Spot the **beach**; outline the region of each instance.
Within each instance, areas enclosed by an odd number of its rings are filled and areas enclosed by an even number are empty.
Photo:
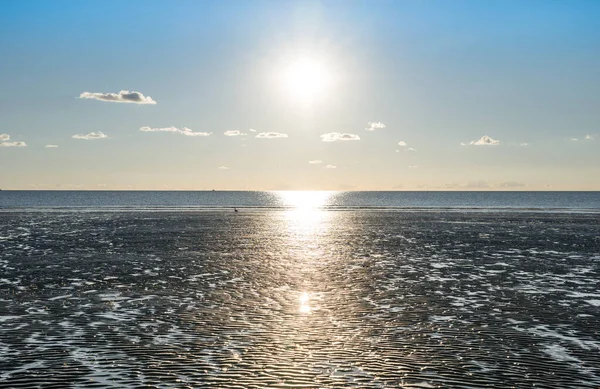
[[[541,1],[427,0],[228,0],[0,1],[0,389],[190,389],[348,389],[432,388],[465,389],[600,389],[600,0]]]
[[[595,214],[532,212],[450,212],[245,210],[233,211],[138,212],[0,212],[0,387],[219,387],[230,388],[455,387],[570,387],[593,388],[600,385],[600,292],[599,220]]]

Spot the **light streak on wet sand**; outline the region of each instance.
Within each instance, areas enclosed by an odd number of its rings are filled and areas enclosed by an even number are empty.
[[[600,224],[596,215],[507,213],[323,211],[310,207],[300,210],[249,212],[13,212],[0,215],[0,387],[27,387],[36,385],[114,387],[296,387],[300,388],[473,387],[598,387],[600,383],[599,244],[597,234]]]

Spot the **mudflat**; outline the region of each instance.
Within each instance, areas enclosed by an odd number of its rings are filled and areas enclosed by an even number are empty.
[[[220,211],[157,212],[143,211],[94,212],[72,211],[0,213],[0,387],[120,387],[333,388],[442,387],[463,388],[560,387],[597,388],[600,384],[600,221],[598,214],[537,212],[452,212],[271,210],[246,212]]]

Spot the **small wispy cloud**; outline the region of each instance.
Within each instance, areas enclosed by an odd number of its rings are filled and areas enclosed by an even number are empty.
[[[165,132],[176,133],[187,136],[200,137],[210,136],[213,133],[209,132],[195,132],[187,127],[179,128],[171,126],[172,127],[158,128],[153,128],[146,126],[140,128],[140,131],[147,132]]]
[[[46,147],[44,148],[57,148],[60,146],[52,144],[48,144],[44,146]]]
[[[416,165],[409,165],[408,168],[418,168],[418,166]]]
[[[399,141],[398,144],[399,146],[406,147],[407,145],[407,143],[403,141]]]
[[[251,128],[250,130],[249,128],[249,132],[256,132],[256,130]]]
[[[338,167],[335,165],[327,165],[323,168],[330,169],[335,169]]]
[[[327,133],[320,136],[321,137],[323,142],[348,141],[360,140],[360,138],[358,135],[346,133],[333,132],[331,133]]]
[[[594,138],[594,136],[588,134],[585,136],[585,140],[593,140]]]
[[[218,169],[223,170],[229,170],[230,168],[226,166],[219,166]]]
[[[381,129],[386,128],[385,124],[384,124],[380,122],[368,122],[367,127],[364,129],[367,131],[374,131],[378,129]]]
[[[288,136],[287,134],[275,132],[263,132],[256,135],[256,138],[270,139],[275,138],[287,138]]]
[[[413,148],[407,148],[406,151],[412,152],[416,152],[417,150]]]
[[[311,164],[320,164],[323,162],[320,160],[312,160],[307,163]]]
[[[27,145],[26,143],[21,141],[17,141],[9,142],[10,138],[11,137],[7,134],[0,134],[0,147],[26,147]]]
[[[243,133],[237,130],[228,130],[230,131],[225,131],[224,134],[226,136],[232,137],[233,136],[243,136],[248,134],[244,133]]]
[[[520,146],[525,147],[525,146],[529,146],[529,143],[523,142],[525,143],[521,143]]]
[[[73,139],[90,140],[106,139],[108,136],[102,132],[91,132],[87,134],[76,134],[72,136]]]
[[[116,93],[100,93],[84,92],[80,94],[79,98],[84,99],[90,99],[109,102],[122,103],[149,104],[155,105],[157,103],[149,96],[144,96],[141,92],[121,90],[120,92]]]
[[[483,135],[479,140],[473,141],[470,142],[469,145],[483,146],[494,145],[498,145],[501,141],[493,139],[489,136],[487,135]]]

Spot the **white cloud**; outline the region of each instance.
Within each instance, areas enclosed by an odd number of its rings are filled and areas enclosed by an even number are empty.
[[[58,145],[48,144],[44,146],[46,147],[44,148],[56,148],[60,147]]]
[[[25,147],[28,145],[24,142],[20,141],[15,141],[17,142],[2,142],[0,143],[0,147]]]
[[[418,168],[418,166],[416,165],[409,165],[408,168]]]
[[[225,131],[224,134],[226,136],[243,136],[248,134],[244,133],[243,133],[237,130],[228,130],[230,131]]]
[[[588,134],[585,136],[585,140],[593,140],[594,138],[594,136]]]
[[[468,144],[477,146],[484,145],[497,145],[501,142],[499,140],[495,140],[490,137],[491,136],[485,135],[478,140],[476,141],[472,141]]]
[[[256,130],[254,129],[249,129],[250,132],[256,132]]]
[[[369,122],[367,128],[364,129],[367,131],[374,131],[377,129],[381,129],[386,128],[385,124],[384,124],[380,122]]]
[[[128,91],[122,90],[118,93],[99,93],[83,92],[78,98],[85,99],[91,99],[109,102],[124,103],[147,104],[157,104],[150,96],[144,96],[142,93],[134,91]]]
[[[526,142],[522,143],[519,145],[524,147],[526,146],[529,146],[529,143],[524,143]]]
[[[417,150],[413,148],[407,148],[406,151],[412,152],[416,152]]]
[[[209,136],[213,133],[205,132],[194,132],[190,129],[184,126],[182,129],[171,126],[172,127],[158,128],[153,128],[146,126],[140,128],[140,131],[147,132],[168,132],[181,134],[187,136]]]
[[[399,141],[398,144],[398,145],[403,147],[407,146],[407,143],[403,141]]]
[[[287,134],[275,132],[263,132],[256,135],[256,138],[263,138],[267,139],[274,138],[287,138],[288,136]]]
[[[102,132],[91,132],[87,134],[76,134],[72,136],[72,138],[77,139],[89,140],[104,139],[108,138],[107,135]]]
[[[577,141],[580,139],[576,138],[570,138],[571,141]]]
[[[219,167],[218,168],[218,169],[225,170],[229,170],[230,168],[226,166],[221,166]]]
[[[328,169],[335,169],[338,167],[335,165],[326,165],[325,168]]]
[[[323,142],[345,141],[361,140],[360,139],[358,135],[346,133],[333,132],[331,133],[327,133],[320,136],[321,137]]]
[[[307,163],[311,164],[320,164],[323,162],[320,160],[312,160]]]
[[[0,134],[0,147],[26,147],[27,145],[26,143],[21,141],[17,141],[9,142],[10,138],[11,137],[7,134]]]

